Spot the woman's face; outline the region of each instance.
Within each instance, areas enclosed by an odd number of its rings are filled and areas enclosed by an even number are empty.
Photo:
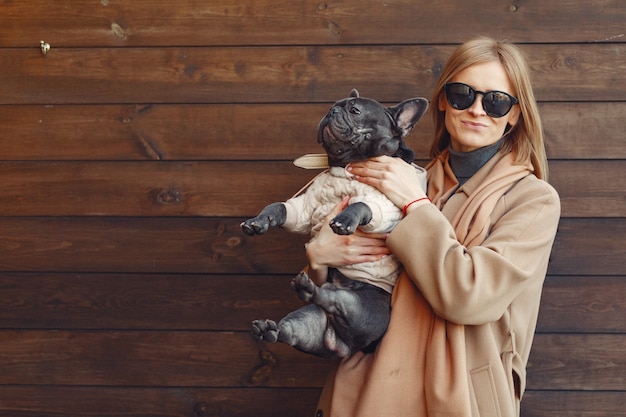
[[[497,142],[503,135],[508,124],[514,126],[519,118],[519,105],[514,105],[505,116],[498,118],[491,117],[484,110],[482,104],[482,95],[478,93],[475,100],[469,108],[462,110],[455,109],[447,101],[444,93],[441,93],[439,101],[439,110],[445,111],[445,126],[450,135],[452,149],[459,152],[468,152]],[[453,77],[449,82],[459,82],[469,85],[475,90],[487,92],[494,90],[501,91],[512,94],[511,84],[503,67],[499,61],[492,61],[486,63],[476,64],[466,68]]]

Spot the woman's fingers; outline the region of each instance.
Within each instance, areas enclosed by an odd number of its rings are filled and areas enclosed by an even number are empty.
[[[398,158],[386,157],[377,157],[363,162],[353,163],[347,168],[360,182],[367,184],[377,189],[384,194],[398,207],[403,207],[406,202],[414,200],[425,195],[425,191],[421,187],[417,172],[413,166]]]
[[[344,196],[342,200],[334,206],[325,219],[325,223],[330,223],[330,221],[340,213],[346,208],[347,208],[349,204],[350,196]]]

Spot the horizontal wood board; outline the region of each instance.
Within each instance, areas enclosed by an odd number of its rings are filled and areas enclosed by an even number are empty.
[[[291,234],[282,229],[272,230],[264,236],[251,237],[243,234],[239,227],[241,219],[223,218],[87,218],[83,217],[51,218],[0,218],[0,271],[53,272],[167,273],[296,274],[306,262],[304,251],[305,236]],[[548,270],[550,274],[565,275],[623,275],[624,269],[622,239],[626,232],[626,223],[621,219],[561,219]]]
[[[303,170],[286,161],[240,161],[236,163],[221,161],[202,162],[192,161],[125,162],[121,161],[74,161],[68,162],[20,161],[16,162],[0,162],[0,175],[4,180],[0,185],[0,216],[174,216],[178,217],[201,216],[206,217],[253,216],[265,205],[275,201],[285,201],[323,170]],[[623,182],[614,180],[626,173],[626,160],[589,161],[558,160],[550,164],[550,178],[561,197],[562,217],[626,217],[626,208]]]
[[[209,274],[47,273],[3,272],[0,287],[0,305],[4,328],[72,330],[133,330],[150,329],[164,331],[249,331],[251,320],[258,318],[279,318],[303,305],[289,285],[294,274],[241,274],[235,275]],[[623,283],[625,276],[583,276],[551,275],[546,278],[537,331],[541,333],[598,333],[613,334],[626,333],[626,322],[622,319],[626,313],[626,289]]]
[[[451,0],[424,3],[411,0],[346,2],[337,0],[319,1],[278,2],[265,0],[242,0],[231,2],[180,0],[173,4],[170,0],[136,0],[129,2],[120,0],[74,1],[71,8],[41,0],[32,0],[28,2],[4,2],[2,6],[4,25],[0,26],[0,46],[17,47],[38,47],[40,39],[47,39],[54,47],[103,46],[147,46],[158,47],[182,45],[209,46],[233,45],[334,44],[366,44],[461,43],[474,33],[505,36],[516,42],[551,43],[621,43],[626,42],[623,23],[626,18],[626,13],[620,0],[547,2],[539,0],[528,0],[516,3],[475,0],[470,3]],[[452,24],[455,30],[440,30]],[[70,17],[72,25],[64,24]]]
[[[155,161],[206,160],[216,161],[291,160],[303,154],[323,152],[316,137],[317,124],[338,96],[334,96],[327,104],[197,104],[161,105],[157,104],[135,105],[0,105],[0,160],[58,161],[79,160],[99,161],[122,160]],[[552,159],[626,159],[626,137],[623,133],[623,116],[626,112],[626,102],[540,102],[548,155]],[[421,161],[428,159],[433,129],[429,112],[406,139]],[[420,95],[430,97],[427,91],[416,91],[403,94],[398,100]],[[370,95],[366,86],[361,89],[364,95]]]
[[[61,48],[44,56],[38,50],[5,48],[0,49],[0,83],[4,86],[0,104],[84,104],[97,102],[103,104],[188,103],[255,103],[278,102],[303,103],[318,102],[331,103],[344,96],[353,88],[362,88],[363,94],[384,102],[406,99],[407,85],[412,85],[413,95],[429,95],[447,58],[454,49],[453,45],[376,45],[370,46],[287,46],[240,47],[108,48]],[[626,67],[626,44],[602,44],[526,45],[522,47],[528,56],[538,101],[626,101],[626,80],[615,72],[615,67]],[[368,71],[354,71],[365,67]]]

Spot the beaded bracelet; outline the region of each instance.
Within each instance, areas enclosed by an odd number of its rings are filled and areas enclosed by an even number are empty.
[[[431,201],[429,197],[422,197],[407,203],[402,209],[402,213],[404,217],[405,215],[406,217],[408,208],[415,203],[425,200]]]

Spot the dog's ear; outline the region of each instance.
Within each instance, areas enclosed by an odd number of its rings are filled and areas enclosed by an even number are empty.
[[[428,100],[422,97],[418,97],[404,101],[395,106],[391,107],[388,109],[396,123],[402,137],[404,137],[410,133],[418,121],[419,121],[426,111],[428,107]]]
[[[360,97],[358,90],[353,88],[350,93],[349,97],[352,98],[356,98]]]

